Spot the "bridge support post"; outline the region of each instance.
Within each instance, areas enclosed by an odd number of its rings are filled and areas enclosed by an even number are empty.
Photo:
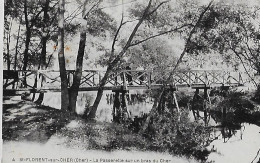
[[[199,89],[197,88],[193,97],[192,106],[192,112],[195,119],[196,121],[199,116],[199,112],[198,108],[196,104],[199,100]]]
[[[116,91],[115,94],[114,102],[113,107],[112,114],[113,118],[113,122],[120,122],[118,121],[122,118],[120,117],[121,115],[121,110],[120,105],[119,94],[120,96],[119,91]]]
[[[127,110],[126,99],[126,92],[124,89],[122,92],[122,97],[121,95],[122,99],[121,105],[122,103],[121,107],[122,105],[122,120],[127,120],[125,119],[129,118],[129,114]]]
[[[176,96],[176,94],[177,93],[173,92],[174,101],[177,109],[177,112],[180,113],[180,111],[178,103]]]
[[[206,88],[204,88],[204,96],[202,97],[204,97],[203,101],[203,105],[204,119],[205,124],[207,125],[208,123],[210,105],[211,105],[210,98],[208,93],[208,89]]]
[[[113,108],[112,113],[113,118],[113,122],[121,123],[127,119],[128,117],[129,119],[129,114],[127,110],[126,97],[126,92],[128,91],[124,90],[119,90],[121,91],[115,91],[115,95]],[[120,95],[121,92],[121,97]]]
[[[176,105],[178,117],[178,121],[180,121],[180,117],[181,115],[178,103],[177,98],[174,90],[173,92],[173,96],[175,105]]]
[[[207,90],[211,88],[204,86],[206,87],[202,87],[196,88],[196,90],[193,98],[192,107],[192,112],[195,119],[196,120],[200,117],[199,110],[203,111],[203,119],[205,123],[206,126],[209,120],[209,112],[211,104],[210,98]],[[205,90],[202,98],[199,94],[199,90],[201,89]]]
[[[222,125],[225,127],[227,123],[227,117],[226,119],[227,113],[227,111],[225,107],[223,107],[222,110]]]

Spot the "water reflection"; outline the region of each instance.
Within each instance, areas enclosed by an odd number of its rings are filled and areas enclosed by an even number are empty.
[[[260,161],[259,155],[257,155],[257,151],[259,150],[260,146],[260,135],[259,130],[260,132],[260,127],[252,124],[245,123],[241,123],[241,127],[239,129],[237,128],[227,127],[215,128],[214,133],[216,139],[208,146],[208,150],[212,151],[208,157],[208,161],[217,162],[227,162],[231,163],[242,162],[250,162],[257,163],[258,159]]]

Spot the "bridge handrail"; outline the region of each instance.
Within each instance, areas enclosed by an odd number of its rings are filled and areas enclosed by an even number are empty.
[[[231,71],[233,72],[228,71],[218,70],[195,70],[189,69],[191,70],[178,70],[173,74],[170,82],[174,84],[183,85],[187,85],[198,84],[198,83],[206,85],[217,84],[244,84],[242,78],[241,73],[237,71]],[[163,71],[157,70],[153,70],[118,70],[111,73],[108,78],[107,84],[116,86],[121,85],[128,86],[135,83],[143,83],[141,85],[145,85],[149,87],[152,85],[155,85],[165,80],[171,71],[167,70]],[[59,77],[59,70],[25,70],[27,71],[19,70],[5,70],[4,73],[8,73],[8,71],[13,72],[17,72],[22,73],[18,80],[22,80],[27,77],[32,78],[37,77],[37,75],[41,74],[47,79],[52,81],[47,83],[60,82]],[[91,87],[98,86],[102,76],[107,71],[103,70],[83,70],[82,73],[87,72],[87,74],[83,74],[81,81],[82,86],[86,84]],[[66,70],[68,76],[69,82],[75,71],[75,70]],[[132,81],[128,81],[130,76]],[[50,75],[47,74],[50,73]]]
[[[211,69],[207,70],[207,69],[202,70],[194,69],[184,70],[180,69],[182,70],[177,70],[174,72],[234,72],[241,73],[238,71],[231,71],[215,70],[209,70]],[[130,72],[159,72],[164,71],[171,72],[171,70],[154,70],[150,69],[144,70],[129,70],[124,69],[120,70],[116,70],[115,72],[127,72],[125,71]],[[2,70],[4,71],[21,72],[61,72],[58,70]],[[106,70],[101,70],[90,69],[86,70],[82,70],[82,72],[106,72]],[[65,70],[68,72],[74,72],[77,70]]]

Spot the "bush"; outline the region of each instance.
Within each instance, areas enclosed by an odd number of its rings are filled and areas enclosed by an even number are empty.
[[[207,128],[202,124],[197,122],[190,122],[188,115],[188,110],[182,110],[180,118],[175,112],[173,116],[166,108],[165,112],[160,115],[158,111],[153,116],[145,135],[149,137],[151,143],[149,147],[150,150],[154,150],[162,152],[169,152],[175,155],[184,155],[190,157],[194,157],[200,160],[206,160],[206,158],[209,153],[206,149],[206,145],[210,142],[210,135],[211,129]]]
[[[253,99],[254,101],[260,104],[260,85],[258,85],[257,90],[255,92]]]
[[[187,107],[188,105],[192,100],[192,96],[187,95],[185,92],[181,92],[176,94],[177,98],[176,96],[179,106],[182,107]]]
[[[252,110],[254,109],[254,105],[247,99],[242,96],[244,95],[239,92],[231,92],[227,95],[229,96],[223,100],[223,101],[218,104],[219,108],[226,108],[228,112],[229,111],[233,111],[242,110],[247,111]]]
[[[228,92],[227,97],[221,99],[216,100],[216,102],[214,102],[213,108],[211,112],[211,116],[214,117],[215,121],[222,122],[222,125],[233,126],[233,125],[237,125],[242,122],[248,122],[249,119],[250,121],[250,114],[255,111],[254,110],[254,104],[244,96],[244,94],[240,92]],[[225,115],[225,117],[222,116]],[[222,112],[224,111],[225,113]]]

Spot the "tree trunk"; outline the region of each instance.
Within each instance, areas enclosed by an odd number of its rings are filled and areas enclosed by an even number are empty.
[[[7,51],[6,55],[7,65],[7,70],[10,70],[11,65],[10,52],[10,46],[11,32],[12,24],[12,20],[11,20],[8,30],[8,32],[6,34],[6,39]]]
[[[97,109],[100,102],[103,94],[103,90],[109,75],[112,71],[113,67],[110,65],[109,65],[104,76],[100,82],[100,83],[97,94],[96,98],[93,105],[90,110],[88,114],[87,112],[87,118],[90,119],[95,119]]]
[[[59,32],[58,43],[58,57],[60,74],[61,84],[61,109],[65,111],[68,111],[69,107],[69,96],[68,85],[68,81],[66,71],[65,59],[64,52],[64,18],[65,4],[65,0],[59,0],[59,14],[58,27]]]
[[[18,31],[16,42],[15,52],[14,63],[14,70],[18,69],[17,68],[17,62],[18,48],[20,34],[21,28],[21,24],[22,18],[21,18],[19,26]]]
[[[162,88],[162,90],[159,95],[158,98],[155,98],[154,103],[150,112],[147,118],[146,119],[144,124],[142,128],[139,132],[140,134],[144,134],[150,123],[151,119],[154,115],[156,112],[157,109],[158,111],[158,105],[159,105],[158,103],[162,97],[163,96],[164,88]]]
[[[70,89],[70,95],[69,99],[70,105],[70,112],[71,110],[74,114],[76,111],[76,104],[78,93],[79,88],[82,75],[82,69],[83,65],[84,53],[86,41],[86,31],[85,33],[84,31],[80,33],[80,40],[78,52],[76,63],[76,70],[74,74],[73,81],[73,83]]]
[[[23,63],[23,67],[22,69],[24,72],[27,68],[28,64],[29,54],[28,55],[30,41],[31,37],[31,33],[30,29],[26,29],[26,36],[25,45],[25,49],[23,55],[24,53]]]
[[[96,114],[97,109],[103,94],[103,88],[105,85],[109,75],[120,60],[131,45],[131,43],[138,29],[148,15],[148,12],[151,6],[151,2],[153,2],[150,0],[146,8],[143,13],[142,17],[140,18],[138,22],[134,28],[127,41],[123,49],[122,50],[113,61],[109,64],[106,72],[100,83],[100,86],[99,86],[96,98],[92,107],[90,110],[89,114],[86,116],[90,119],[94,119]],[[114,51],[114,44],[117,38],[117,35],[119,31],[121,28],[121,26],[120,26],[116,35],[114,39],[112,47],[112,50],[111,57]],[[111,58],[110,59],[111,61]]]
[[[47,27],[48,29],[48,24],[46,24],[49,18],[48,12],[49,8],[49,4],[50,0],[46,0],[45,4],[43,8],[44,12],[43,24],[42,33],[43,37],[42,35],[42,49],[41,54],[40,58],[41,57],[40,61],[41,69],[46,69],[46,64],[47,66],[46,59],[46,50],[47,42],[49,37],[48,36]]]
[[[41,38],[42,44],[42,50],[40,55],[40,59],[39,68],[37,69],[45,70],[47,67],[46,59],[46,55],[47,51],[46,52],[47,42],[49,37],[48,36],[47,30],[48,24],[45,23],[48,21],[49,15],[48,17],[49,4],[49,0],[46,0],[45,4],[43,8],[44,12],[43,26],[42,29],[42,40]],[[40,93],[39,97],[38,98],[35,103],[39,104],[37,105],[41,104],[44,98],[44,93]],[[45,81],[45,78],[42,74],[41,83],[41,85],[42,87]],[[36,81],[37,83],[37,79],[36,77]],[[35,95],[36,94],[32,95],[35,96]],[[40,80],[40,75],[39,78]],[[37,84],[36,85],[37,87]]]
[[[29,24],[27,9],[27,0],[25,0],[24,3],[24,13],[25,17],[26,29],[26,34],[25,47],[24,51],[23,66],[22,70],[25,71],[27,68],[29,56],[28,51],[29,51],[29,47],[31,36],[31,30]],[[26,85],[26,77],[24,82],[25,82]]]

